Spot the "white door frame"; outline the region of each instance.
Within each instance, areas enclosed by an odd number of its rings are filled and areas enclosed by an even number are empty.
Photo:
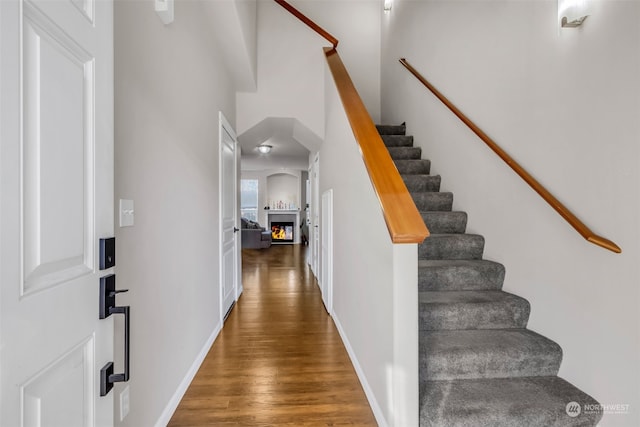
[[[310,242],[311,248],[311,267],[312,271],[318,280],[319,284],[321,279],[320,268],[320,234],[319,236],[320,203],[319,186],[320,188],[319,165],[319,153],[315,154],[311,169],[311,190],[312,194],[311,201],[311,210],[310,214],[311,218]]]
[[[236,133],[232,126],[221,111],[219,114],[219,148],[218,152],[219,158],[219,244],[219,266],[220,324],[223,325],[226,314],[232,309],[240,294],[241,290],[239,284],[241,257],[239,249],[238,240],[239,232],[231,231],[233,234],[233,246],[234,266],[232,270],[233,284],[233,302],[229,308],[225,307],[224,294],[224,282],[225,278],[224,261],[224,243],[225,233],[229,233],[228,226],[223,222],[224,209],[224,205],[223,154],[224,146],[223,142],[224,132],[230,135],[233,141],[233,151],[234,155],[233,164],[233,192],[234,196],[233,211],[233,229],[237,231],[237,216],[238,202],[237,187],[238,175],[237,171],[238,157],[238,150]]]
[[[333,220],[333,189],[329,189],[322,194],[321,219],[321,238],[320,242],[321,250],[321,286],[323,302],[328,313],[331,315],[333,311],[332,307],[333,297]]]

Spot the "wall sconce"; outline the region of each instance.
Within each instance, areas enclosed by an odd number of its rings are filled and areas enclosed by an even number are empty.
[[[257,147],[257,148],[260,153],[265,154],[269,153],[271,151],[272,147],[271,145],[262,144]]]
[[[580,26],[588,16],[589,14],[588,0],[558,0],[558,15],[562,28],[575,28]]]
[[[392,8],[393,0],[384,0],[384,2],[383,7],[385,12],[390,12],[391,8]]]
[[[155,0],[154,5],[155,10],[164,24],[167,25],[174,21],[174,0]]]

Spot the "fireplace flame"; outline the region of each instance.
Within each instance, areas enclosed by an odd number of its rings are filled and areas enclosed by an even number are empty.
[[[285,229],[278,226],[272,226],[272,239],[277,240],[284,240],[285,238]]]
[[[272,238],[275,242],[275,240],[286,241],[293,241],[293,224],[291,223],[280,224],[272,224],[271,227]]]

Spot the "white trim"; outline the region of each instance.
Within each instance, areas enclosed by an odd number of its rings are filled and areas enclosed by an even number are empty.
[[[165,427],[169,422],[198,371],[205,358],[212,346],[221,330],[221,323],[218,323],[214,329],[210,337],[208,338],[200,352],[197,356],[192,365],[179,385],[162,413],[155,424],[155,427]]]
[[[320,236],[315,236],[319,233],[320,209],[321,198],[319,194],[320,188],[320,154],[318,151],[313,157],[310,170],[311,189],[310,204],[310,208],[309,213],[311,220],[309,231],[309,240],[311,259],[310,267],[314,275],[317,279],[318,286],[322,289],[321,283],[320,260]]]
[[[418,253],[417,244],[393,244],[393,366],[391,372],[393,396],[391,402],[393,425],[400,426],[419,426],[419,352]]]
[[[379,427],[388,427],[389,425],[371,387],[368,382],[365,374],[360,364],[340,323],[338,316],[334,311],[331,315],[353,366],[359,379]]]

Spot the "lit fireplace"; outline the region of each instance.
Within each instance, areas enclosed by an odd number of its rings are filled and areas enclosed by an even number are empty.
[[[294,242],[294,222],[272,222],[271,224],[272,242]]]

